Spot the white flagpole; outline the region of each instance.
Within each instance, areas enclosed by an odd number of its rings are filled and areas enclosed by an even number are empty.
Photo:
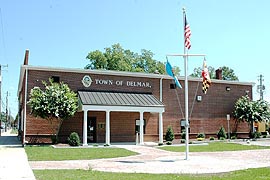
[[[183,13],[184,33],[184,54],[169,54],[165,56],[182,56],[184,58],[185,80],[185,127],[186,139],[185,143],[186,147],[186,155],[185,160],[188,160],[189,158],[189,119],[188,114],[189,116],[188,109],[188,56],[201,56],[205,57],[207,55],[203,54],[189,54],[186,52],[185,39],[186,38],[185,35],[185,8],[183,8]]]
[[[183,8],[183,26],[184,42],[184,54],[183,59],[184,57],[185,74],[185,126],[186,142],[185,140],[186,147],[185,160],[188,160],[189,156],[189,127],[188,110],[188,63],[187,59],[188,57],[186,52],[185,39],[185,8]]]

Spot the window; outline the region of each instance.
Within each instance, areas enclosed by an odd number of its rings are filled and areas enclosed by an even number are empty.
[[[140,132],[140,120],[136,119],[135,124],[135,133],[138,132]],[[143,132],[145,135],[145,126],[146,122],[147,121],[143,120]]]
[[[176,84],[170,84],[170,89],[176,89]]]
[[[58,76],[53,76],[51,77],[52,81],[52,82],[57,83],[61,82],[60,81],[60,77]]]

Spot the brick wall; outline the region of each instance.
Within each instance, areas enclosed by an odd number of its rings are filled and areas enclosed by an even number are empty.
[[[232,113],[236,100],[247,93],[252,96],[252,86],[233,83],[228,84],[217,81],[213,82],[207,93],[203,94],[201,90],[202,83],[198,81],[189,81],[189,102],[190,124],[190,133],[194,135],[200,132],[208,134],[215,134],[219,129],[223,125],[227,131],[227,124],[226,115]],[[42,81],[46,81],[53,76],[59,76],[61,81],[68,84],[71,89],[76,92],[80,90],[87,91],[103,91],[124,92],[147,93],[152,93],[158,100],[160,95],[159,89],[160,85],[160,78],[134,77],[115,75],[108,73],[108,75],[94,73],[92,70],[88,73],[51,71],[29,70],[28,77],[28,95],[32,88],[36,86],[43,87]],[[185,107],[184,98],[184,81],[179,82],[183,85],[183,89],[170,89],[171,79],[162,79],[163,86],[162,90],[163,102],[165,106],[165,113],[163,113],[163,131],[165,135],[168,126],[171,125],[177,137],[181,134],[180,120],[184,118]],[[111,112],[110,116],[111,126],[111,142],[126,141],[135,141],[135,120],[139,118],[139,113],[121,112]],[[50,134],[48,122],[36,118],[29,115],[30,111],[28,106],[27,113],[27,129],[26,134],[28,141],[32,138],[36,142],[47,141],[45,137]],[[78,133],[82,139],[83,116],[83,112],[77,112],[74,117],[63,122],[60,132],[61,141],[65,141],[69,134],[74,131]],[[145,112],[144,117],[146,124],[145,141],[157,141],[159,129],[158,120],[158,113],[153,113]],[[97,117],[97,123],[105,123],[105,112],[93,112],[89,111],[88,116]],[[81,81],[85,75],[90,75],[93,81],[90,87],[84,87]],[[97,142],[105,142],[105,129],[97,129]],[[148,82],[150,86],[145,87],[127,86],[126,84],[133,81],[136,82]],[[248,133],[248,128],[247,123],[239,123],[236,131]],[[230,127],[235,129],[235,120],[231,119],[230,123]],[[196,101],[196,96],[202,96],[202,102]],[[111,83],[104,84],[102,80],[111,80]],[[117,81],[121,81],[122,85],[116,84]],[[226,87],[230,87],[230,91],[226,91]],[[96,83],[96,79],[101,81]],[[37,139],[43,135],[38,141]]]

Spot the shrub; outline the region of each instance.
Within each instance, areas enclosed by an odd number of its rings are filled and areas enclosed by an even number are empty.
[[[267,138],[267,135],[263,135],[263,138]]]
[[[214,137],[210,137],[209,140],[211,141],[216,139]]]
[[[164,144],[162,143],[158,143],[158,146],[162,146]]]
[[[51,135],[51,138],[52,144],[57,144],[58,142],[58,137],[55,135]]]
[[[237,137],[235,136],[231,136],[231,139],[237,139]]]
[[[171,141],[167,141],[166,144],[168,145],[172,145],[172,142]]]
[[[186,135],[185,131],[181,133],[181,137],[182,139],[186,139]]]
[[[71,146],[79,146],[80,144],[80,139],[78,133],[74,132],[72,132],[68,138],[68,144]]]
[[[167,141],[173,141],[175,137],[174,134],[173,130],[171,126],[168,126],[165,137],[166,142]]]
[[[197,138],[198,141],[203,141],[205,139],[203,138]]]
[[[225,140],[227,138],[223,137],[220,137],[219,140]]]
[[[250,134],[250,138],[256,138],[254,139],[260,138],[261,134],[261,132],[255,131],[257,132],[253,132]]]
[[[205,134],[203,133],[199,133],[197,136],[197,138],[205,138]]]
[[[185,143],[185,139],[181,139],[180,143],[181,141],[181,143]]]
[[[223,126],[222,126],[218,132],[217,135],[219,140],[220,139],[222,138],[225,139],[227,138],[226,132]]]
[[[104,148],[105,147],[111,146],[108,144],[104,144]]]

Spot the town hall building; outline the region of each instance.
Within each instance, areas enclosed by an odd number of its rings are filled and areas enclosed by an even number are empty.
[[[62,82],[68,85],[70,89],[77,93],[79,108],[73,117],[63,121],[59,134],[59,142],[66,142],[71,132],[78,132],[84,146],[90,143],[102,143],[109,144],[113,142],[135,142],[137,134],[140,144],[149,141],[162,143],[168,126],[172,126],[175,135],[178,140],[185,128],[184,77],[177,77],[184,88],[181,89],[176,87],[172,78],[167,75],[101,70],[62,68],[35,66],[28,65],[29,50],[25,54],[24,63],[21,68],[18,90],[19,106],[19,128],[23,143],[29,143],[33,144],[42,143],[51,143],[51,136],[52,132],[49,122],[38,117],[32,116],[30,107],[28,104],[30,91],[35,87],[44,88],[43,81],[47,82],[50,78],[55,82]],[[230,131],[243,136],[248,134],[249,128],[247,123],[238,123],[232,117],[235,102],[242,96],[247,95],[252,99],[252,88],[254,84],[249,82],[228,81],[220,80],[222,79],[220,70],[217,70],[217,79],[212,79],[212,84],[205,95],[202,91],[202,79],[189,77],[189,120],[190,124],[189,131],[190,138],[195,138],[198,133],[204,133],[208,136],[216,136],[217,131],[223,126],[227,130],[228,125],[227,114],[231,115],[229,123],[230,127]]]

